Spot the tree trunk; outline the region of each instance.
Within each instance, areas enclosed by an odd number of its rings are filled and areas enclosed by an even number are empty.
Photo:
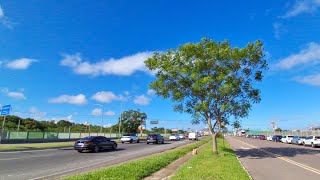
[[[217,139],[217,133],[212,133],[212,149],[214,154],[218,154]]]

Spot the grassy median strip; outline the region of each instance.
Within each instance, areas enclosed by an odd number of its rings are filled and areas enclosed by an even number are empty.
[[[181,168],[175,175],[171,180],[202,180],[250,180],[250,178],[237,159],[235,154],[228,144],[225,141],[225,147],[223,147],[222,139],[219,139],[218,142],[219,154],[215,156],[212,152],[212,142],[205,148],[196,156],[191,159],[185,164]]]
[[[136,160],[116,166],[108,168],[102,169],[87,173],[67,178],[69,180],[75,180],[100,179],[107,179],[118,180],[131,179],[129,180],[137,179],[141,179],[150,175],[166,166],[175,160],[179,158],[196,148],[203,144],[207,143],[211,138],[207,138],[200,141],[183,147],[156,155],[145,158],[140,160]]]
[[[36,149],[47,148],[62,147],[66,147],[70,146],[70,147],[74,145],[74,142],[57,142],[53,143],[39,143],[21,144],[1,144],[0,147],[0,151],[12,150],[27,149]]]

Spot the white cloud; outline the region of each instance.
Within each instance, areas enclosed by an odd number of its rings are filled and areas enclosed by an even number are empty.
[[[150,102],[152,100],[148,97],[144,95],[140,95],[142,96],[136,96],[134,100],[134,103],[140,105],[148,105]]]
[[[301,77],[297,77],[295,80],[301,83],[307,84],[315,86],[320,86],[320,74],[314,74],[316,75],[312,75]]]
[[[24,94],[22,93],[24,92],[8,92],[7,96],[8,95],[10,97],[21,100],[25,100],[26,98]]]
[[[274,35],[276,39],[279,39],[281,36],[282,35],[287,32],[287,31],[283,24],[279,23],[274,23],[273,26],[274,31]]]
[[[276,69],[283,69],[287,70],[300,65],[315,64],[316,64],[320,63],[320,44],[319,44],[312,42],[306,47],[306,48],[301,50],[299,53],[291,55],[285,58],[280,60],[279,63],[278,63],[274,65]]]
[[[285,13],[286,14],[280,17],[284,18],[288,18],[297,16],[301,14],[306,13],[310,14],[311,13],[315,13],[318,9],[320,6],[320,0],[302,0],[300,1],[296,1],[294,5]]]
[[[91,114],[95,116],[101,116],[102,114],[102,109],[96,108],[92,110]]]
[[[36,62],[38,61],[34,59],[24,58],[20,58],[22,59],[17,59],[10,62],[6,63],[6,67],[10,69],[24,70],[25,69],[29,68],[32,63]]]
[[[62,66],[66,66],[72,68],[73,72],[77,74],[86,75],[98,76],[107,75],[117,75],[128,76],[138,71],[141,71],[150,73],[145,66],[144,61],[153,56],[153,52],[143,52],[139,53],[129,56],[127,56],[117,59],[112,58],[105,60],[104,59],[98,62],[92,63],[88,61],[82,59],[79,53],[71,55],[66,55],[68,54],[63,55],[63,58],[60,63]]]
[[[147,95],[152,96],[156,94],[157,93],[153,90],[149,89],[147,92]]]
[[[108,111],[104,113],[106,116],[114,116],[115,114],[116,113],[112,111]]]
[[[32,106],[31,108],[30,106],[29,113],[32,114],[32,118],[39,120],[44,118],[45,117],[47,113],[46,112],[42,112],[37,109],[36,107]]]
[[[4,12],[0,4],[0,18],[3,18],[4,16]]]
[[[113,92],[109,92],[101,91],[102,92],[98,92],[91,97],[91,99],[92,99],[99,102],[104,103],[111,103],[113,101],[122,101],[126,99],[124,97],[120,95],[120,96],[115,95]]]
[[[87,104],[87,100],[85,95],[81,94],[77,95],[74,95],[76,96],[70,95],[62,95],[58,97],[49,99],[49,102],[52,103],[64,103],[76,105],[82,105]]]
[[[0,91],[7,96],[12,98],[20,100],[24,100],[27,99],[23,92],[23,89],[22,89],[19,91],[13,92],[15,91],[9,91],[9,89],[7,88],[0,88]]]

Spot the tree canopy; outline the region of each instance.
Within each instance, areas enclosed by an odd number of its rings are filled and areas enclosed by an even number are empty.
[[[120,122],[121,124],[120,128],[121,126],[122,132],[131,133],[137,133],[138,131],[138,127],[143,124],[143,121],[146,121],[147,117],[146,113],[142,112],[141,113],[139,109],[137,110],[128,110],[123,112],[119,118],[121,119],[121,122],[119,121],[118,125]]]
[[[198,123],[203,122],[208,125],[209,129],[213,135],[213,151],[217,153],[216,139],[216,135],[221,129],[221,125],[226,123],[230,117],[238,119],[248,116],[249,112],[253,103],[257,103],[261,101],[260,90],[254,86],[256,82],[262,81],[263,75],[263,71],[267,69],[267,64],[263,57],[263,46],[261,42],[248,43],[244,48],[232,47],[228,41],[216,42],[210,39],[204,38],[198,43],[189,43],[180,46],[176,49],[170,50],[164,53],[156,53],[150,58],[144,61],[148,69],[155,72],[157,79],[150,84],[150,88],[154,90],[156,94],[164,98],[168,98],[175,102],[174,110],[191,114],[193,118],[193,123]]]

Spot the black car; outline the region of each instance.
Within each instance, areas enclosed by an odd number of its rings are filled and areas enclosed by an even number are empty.
[[[85,150],[89,150],[93,152],[99,152],[100,150],[109,149],[116,149],[117,147],[117,143],[114,141],[113,141],[110,139],[103,136],[90,136],[86,137],[76,141],[74,145],[74,149],[81,153],[82,152]]]
[[[280,135],[275,135],[272,137],[272,141],[277,142],[281,142],[281,140],[282,136]]]
[[[157,144],[161,143],[164,144],[164,140],[163,136],[162,136],[159,134],[149,134],[147,137],[147,144],[151,143],[155,143]]]

